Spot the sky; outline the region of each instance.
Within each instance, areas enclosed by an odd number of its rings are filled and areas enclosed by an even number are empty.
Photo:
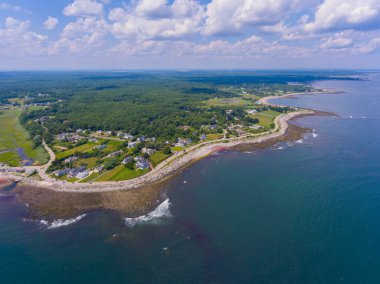
[[[297,69],[301,68],[344,69],[380,69],[380,0],[127,0],[0,0],[0,70],[94,70],[105,69],[109,70],[124,69]]]

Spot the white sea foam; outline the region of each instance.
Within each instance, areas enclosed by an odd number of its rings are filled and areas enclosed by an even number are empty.
[[[285,149],[283,148],[285,147],[281,146],[276,149],[280,150]]]
[[[85,213],[74,218],[68,219],[58,219],[51,222],[44,220],[40,220],[40,224],[47,227],[47,229],[55,229],[63,226],[67,226],[75,223],[78,222],[83,219],[86,215]]]
[[[313,139],[314,138],[318,137],[318,134],[317,134],[315,129],[313,129],[312,134]]]
[[[162,224],[165,220],[166,219],[172,217],[172,215],[170,211],[170,205],[169,199],[167,199],[162,203],[153,211],[145,215],[139,217],[133,218],[125,218],[125,224],[129,227],[133,227],[138,224]]]
[[[302,139],[300,139],[295,142],[301,144],[304,143],[304,140]]]

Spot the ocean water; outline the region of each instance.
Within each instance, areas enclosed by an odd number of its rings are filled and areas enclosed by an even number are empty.
[[[240,152],[223,152],[204,159],[182,173],[168,187],[168,199],[153,212],[135,219],[109,212],[90,212],[73,220],[57,220],[53,223],[37,220],[28,220],[27,208],[12,197],[0,195],[0,283],[274,283],[380,283],[380,76],[373,74],[370,81],[332,81],[315,83],[321,87],[345,91],[339,94],[330,94],[281,99],[278,103],[319,109],[336,113],[338,117],[309,117],[298,120],[296,124],[314,129],[313,133],[294,143],[285,143],[263,150]]]

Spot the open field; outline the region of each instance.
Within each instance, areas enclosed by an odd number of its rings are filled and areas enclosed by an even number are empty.
[[[234,97],[232,98],[218,98],[210,99],[204,102],[205,105],[208,106],[213,107],[232,106],[245,106],[250,104],[251,103],[239,97]]]
[[[223,134],[215,133],[217,134],[207,134],[207,138],[206,141],[210,141],[219,139],[223,138]]]
[[[16,166],[21,165],[22,159],[17,152],[17,148],[22,148],[26,157],[33,159],[36,164],[45,164],[48,160],[48,155],[42,147],[39,147],[33,150],[33,145],[32,141],[28,140],[29,136],[26,130],[21,126],[19,121],[19,117],[21,113],[21,109],[17,108],[11,108],[11,109],[0,111],[0,118],[1,123],[0,132],[0,162],[6,163],[12,166]]]
[[[93,148],[93,147],[97,145],[93,143],[88,143],[84,144],[74,148],[61,152],[57,153],[56,156],[57,159],[62,159],[70,156],[77,152],[84,152],[89,150]]]
[[[115,181],[119,181],[131,179],[138,177],[148,172],[149,171],[143,170],[145,171],[139,170],[132,170],[127,168],[123,165],[119,165],[113,169],[102,174],[98,177],[93,180],[94,182]]]
[[[149,159],[152,163],[154,167],[155,166],[170,156],[170,155],[165,154],[161,151],[159,151],[155,152],[152,156],[151,155]]]
[[[82,164],[84,164],[88,167],[86,168],[94,168],[96,165],[96,161],[99,159],[96,157],[92,157],[85,159],[81,159],[76,163],[77,165],[78,166]]]
[[[268,111],[264,111],[253,115],[253,117],[259,119],[259,125],[263,127],[270,127],[270,126],[274,121],[275,117],[276,117],[281,114],[280,113],[275,111],[270,110]]]

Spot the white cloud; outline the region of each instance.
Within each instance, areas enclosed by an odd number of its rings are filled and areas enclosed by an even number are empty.
[[[243,32],[245,27],[250,26],[267,26],[276,24],[283,20],[289,15],[290,11],[294,12],[308,1],[288,0],[214,0],[209,4],[207,6],[207,16],[205,28],[203,32],[206,35],[222,35],[239,34]]]
[[[315,13],[314,21],[307,23],[304,27],[306,31],[313,32],[350,29],[376,29],[380,28],[380,0],[325,0],[318,8]]]
[[[55,28],[58,23],[59,22],[57,18],[49,16],[45,22],[44,23],[45,28],[49,30],[51,30]]]
[[[365,54],[373,53],[380,50],[380,37],[376,37],[378,38],[373,38],[370,42],[359,47],[355,50],[356,53],[360,53]]]
[[[7,3],[0,3],[0,10],[9,10],[17,12],[21,11],[21,7],[19,6],[12,5]]]
[[[78,18],[75,22],[71,22],[65,26],[62,32],[58,41],[54,43],[49,46],[49,54],[56,54],[62,51],[70,53],[77,53],[86,50],[94,49],[101,47],[104,43],[104,38],[109,31],[109,26],[103,18],[99,18],[92,16],[87,16],[89,17]]]
[[[103,13],[103,4],[98,2],[95,0],[75,0],[75,1],[64,8],[63,13],[64,15],[69,16],[73,16],[92,15],[99,15]]]
[[[111,10],[109,17],[112,23],[112,31],[115,36],[119,38],[162,39],[176,39],[185,37],[193,34],[199,31],[201,24],[203,20],[204,12],[203,6],[193,0],[176,0],[171,4],[166,0],[141,0],[126,9],[118,8]]]
[[[346,48],[352,46],[353,42],[354,41],[350,38],[346,37],[341,33],[337,33],[339,34],[335,34],[332,36],[324,39],[324,41],[320,46],[320,48],[325,49],[339,49]]]
[[[4,54],[8,56],[39,55],[44,53],[46,49],[45,44],[47,40],[47,36],[36,33],[29,30],[30,25],[29,21],[24,21],[20,20],[10,17],[5,19],[4,27],[0,29],[0,54]]]

